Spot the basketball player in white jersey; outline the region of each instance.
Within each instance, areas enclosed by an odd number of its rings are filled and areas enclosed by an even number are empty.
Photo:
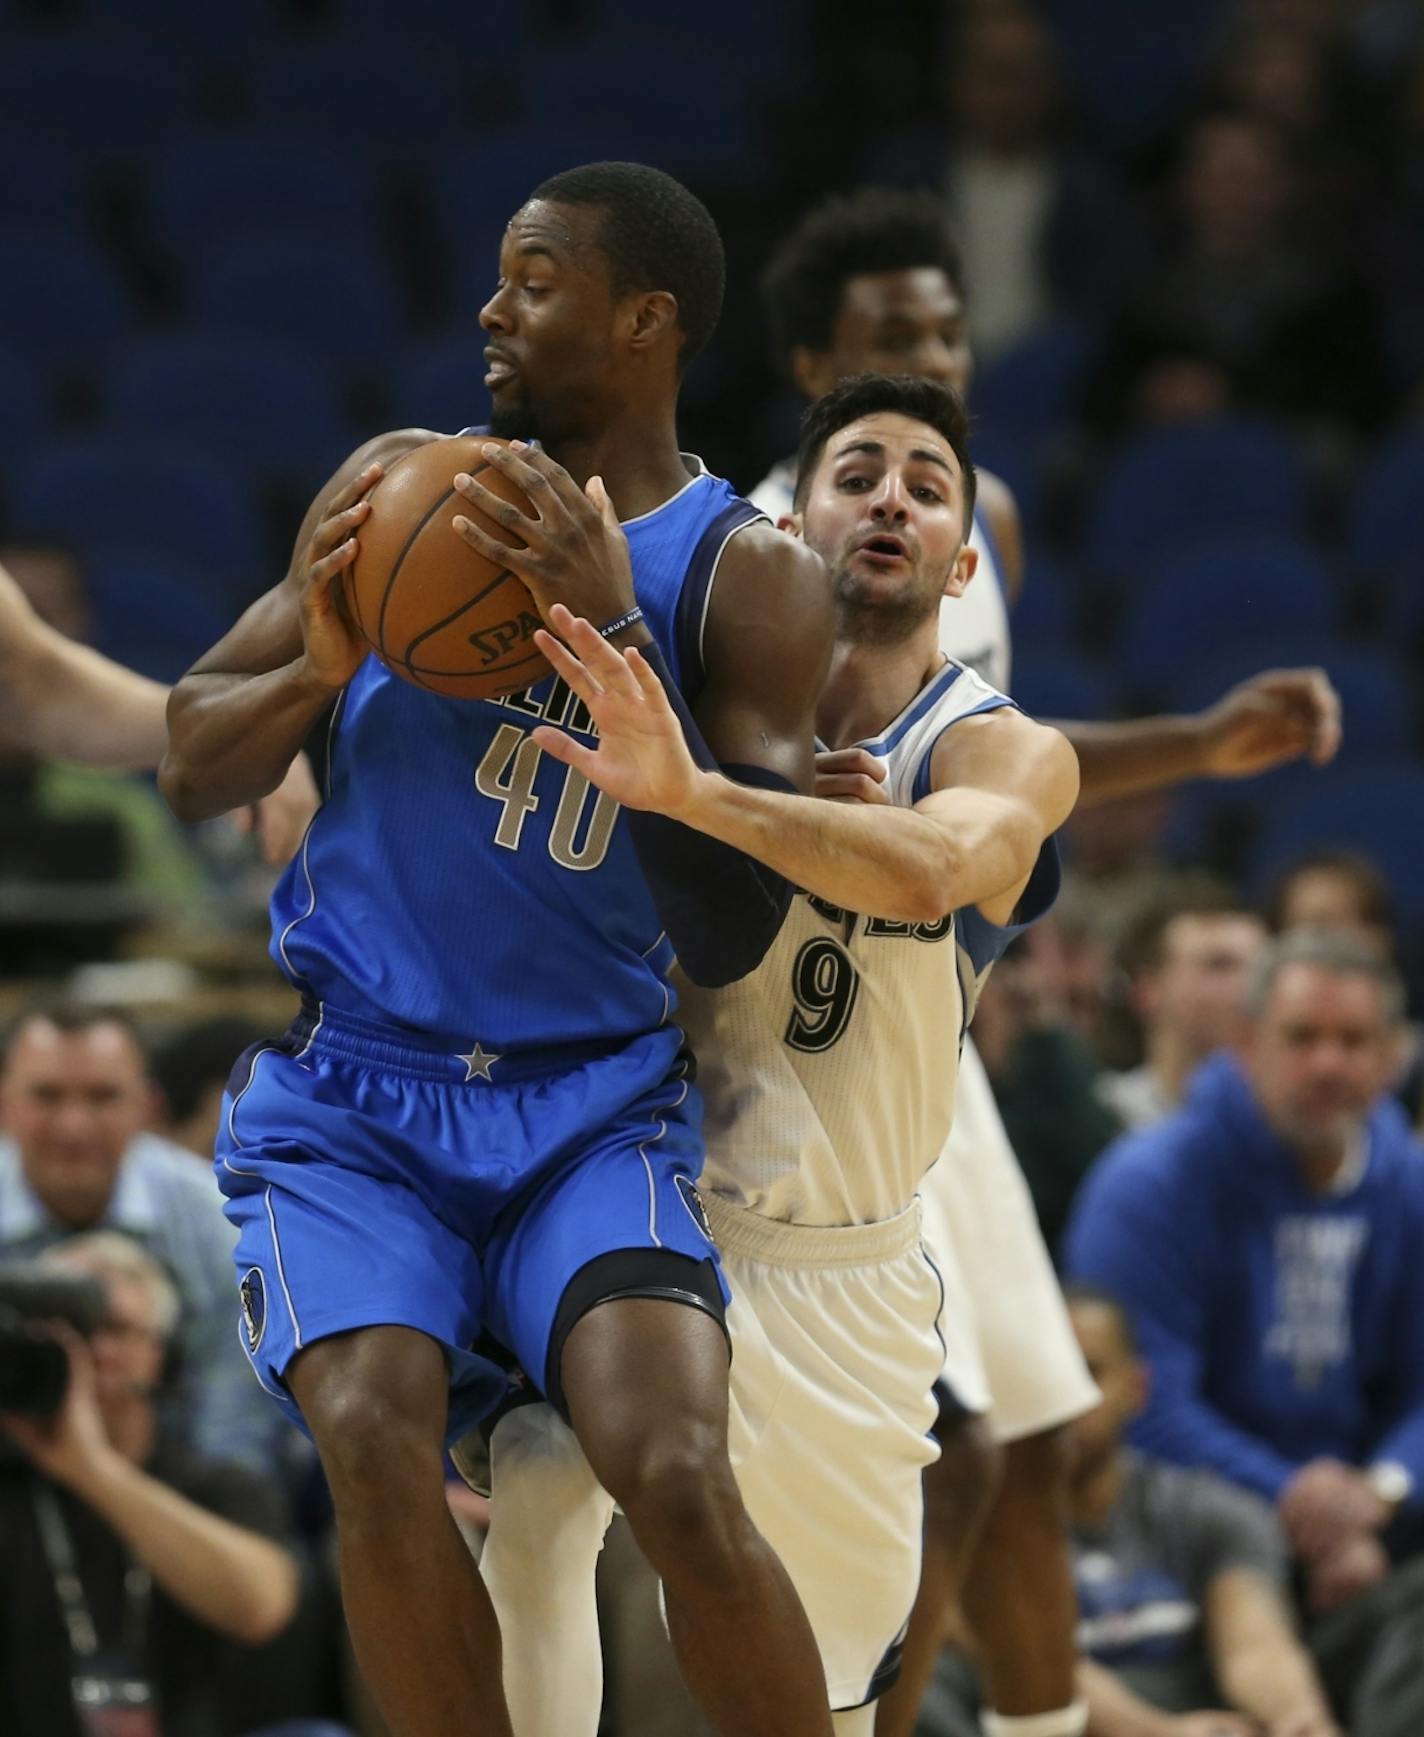
[[[170,689],[120,665],[53,628],[35,612],[17,578],[0,563],[0,740],[38,755],[112,771],[155,770],[167,747],[166,705]],[[267,861],[282,864],[292,856],[318,801],[306,756],[299,754],[281,786],[239,822],[258,831]],[[21,550],[11,559],[59,559],[57,552]]]
[[[536,740],[628,806],[655,809],[766,860],[802,889],[771,952],[751,976],[721,992],[681,987],[679,1015],[699,1060],[707,1153],[700,1194],[732,1286],[731,1443],[742,1498],[794,1579],[821,1649],[838,1733],[868,1737],[917,1592],[922,1535],[922,1468],[934,1456],[935,1384],[947,1378],[959,1406],[982,1410],[987,1395],[972,1344],[947,1348],[939,1333],[945,1282],[922,1246],[917,1187],[942,1147],[954,1113],[956,1053],[988,969],[1011,937],[1049,905],[1058,885],[1053,832],[1071,810],[1078,779],[1069,745],[938,649],[939,600],[962,598],[976,565],[967,543],[975,487],[962,404],[950,390],[925,380],[873,376],[846,383],[807,414],[795,524],[825,561],[837,596],[837,649],[816,722],[828,750],[874,762],[877,803],[742,800],[692,766],[677,719],[647,686],[645,664],[622,657],[564,611],[553,618],[584,664],[547,636],[540,643],[592,713],[601,736],[593,753],[553,729]],[[571,1460],[577,1445],[546,1406],[510,1414],[494,1431],[492,1526],[483,1562],[504,1635],[507,1688],[517,1737],[593,1737],[599,1706],[592,1568],[612,1504]],[[822,788],[860,792],[859,774],[828,773]],[[776,632],[776,599],[768,598],[766,632]]]
[[[1096,1402],[1023,1181],[973,1044],[965,1043],[953,1133],[923,1192],[931,1242],[954,1246],[973,1308],[992,1399],[991,1429],[1004,1450],[1002,1483],[962,1592],[979,1646],[989,1708],[983,1723],[997,1737],[1078,1737],[1087,1716],[1075,1693],[1075,1601],[1065,1540],[1067,1423]],[[872,188],[829,199],[809,212],[778,249],[764,277],[766,306],[778,358],[796,386],[813,401],[846,377],[877,369],[919,375],[967,390],[973,370],[962,274],[944,205],[935,195]],[[1322,671],[1270,671],[1242,684],[1202,714],[1104,724],[1058,723],[1080,759],[1081,804],[1169,785],[1194,777],[1245,777],[1306,753],[1319,764],[1334,756],[1339,737],[1339,703]],[[991,1475],[962,1419],[945,1419],[945,1456],[927,1473],[927,1533],[923,1590],[907,1644],[901,1681],[881,1704],[878,1737],[908,1737],[968,1562],[976,1521],[975,1470],[984,1484]],[[979,553],[976,577],[965,597],[942,609],[940,646],[1002,689],[1010,688],[1009,612],[1022,584],[1023,554],[1017,507],[1003,481],[982,472],[971,547]],[[774,519],[790,510],[794,464],[776,466],[749,497]]]

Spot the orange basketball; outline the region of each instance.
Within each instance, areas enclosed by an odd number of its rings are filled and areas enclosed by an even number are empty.
[[[508,543],[508,534],[455,491],[453,479],[461,470],[477,477],[486,489],[529,512],[528,499],[482,456],[489,437],[461,436],[429,442],[395,461],[370,494],[371,511],[358,529],[358,556],[345,575],[345,598],[352,619],[372,649],[394,673],[427,690],[458,698],[488,700],[526,687],[551,671],[531,637],[542,622],[529,592],[518,576],[473,550],[451,527],[456,515],[470,518],[497,540]]]

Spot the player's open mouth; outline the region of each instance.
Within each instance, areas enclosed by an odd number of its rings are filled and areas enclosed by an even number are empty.
[[[908,554],[904,544],[896,535],[880,534],[869,538],[859,546],[856,553],[877,566],[888,567],[908,560]]]
[[[486,349],[485,356],[488,366],[484,381],[487,388],[493,389],[507,383],[518,372],[513,363],[506,358]]]

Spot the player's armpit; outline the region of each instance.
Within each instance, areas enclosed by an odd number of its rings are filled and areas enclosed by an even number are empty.
[[[955,907],[977,907],[991,923],[1007,924],[1035,868],[1043,844],[1069,816],[1078,793],[1078,769],[1073,749],[1061,733],[1008,708],[965,718],[945,730],[934,747],[931,765],[932,793],[916,805],[916,812],[933,821],[946,843],[946,873],[951,877]]]

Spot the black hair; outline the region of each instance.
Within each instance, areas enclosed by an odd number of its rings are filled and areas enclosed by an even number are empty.
[[[164,1094],[174,1121],[182,1122],[194,1114],[205,1093],[212,1085],[226,1081],[241,1053],[265,1036],[263,1027],[241,1016],[219,1015],[181,1029],[155,1051],[152,1070],[154,1080]]]
[[[801,419],[794,506],[800,512],[826,444],[838,431],[867,416],[894,412],[930,426],[948,442],[959,463],[962,477],[964,533],[967,539],[972,524],[977,481],[969,449],[969,416],[962,397],[948,385],[922,377],[866,374],[851,377],[808,406]]]
[[[1129,980],[1161,968],[1166,956],[1166,933],[1178,917],[1235,917],[1254,919],[1257,915],[1232,886],[1205,871],[1149,900],[1126,927],[1117,948],[1117,964]]]
[[[1393,941],[1397,934],[1395,913],[1388,880],[1375,863],[1362,853],[1342,848],[1323,848],[1300,856],[1284,867],[1270,885],[1263,900],[1262,913],[1268,928],[1278,936],[1283,930],[1288,898],[1296,882],[1308,873],[1330,873],[1352,882],[1361,921],[1385,932]]]
[[[535,188],[529,199],[600,208],[603,217],[599,242],[609,261],[615,295],[640,290],[666,291],[676,298],[683,341],[679,358],[683,366],[705,347],[717,325],[723,301],[726,273],[725,254],[717,226],[703,203],[676,179],[646,164],[599,161],[552,176]]]
[[[7,1057],[21,1034],[34,1023],[49,1023],[65,1036],[81,1035],[103,1026],[117,1026],[129,1035],[143,1060],[146,1071],[148,1063],[146,1046],[136,1021],[125,1009],[113,1006],[83,1003],[60,998],[37,1000],[21,1011],[11,1023],[0,1047],[0,1053]]]
[[[934,192],[869,187],[832,197],[812,208],[774,253],[762,278],[762,291],[777,364],[789,369],[791,353],[797,346],[820,352],[829,348],[848,280],[862,275],[922,268],[940,269],[958,294],[964,294],[962,261],[943,200]]]

